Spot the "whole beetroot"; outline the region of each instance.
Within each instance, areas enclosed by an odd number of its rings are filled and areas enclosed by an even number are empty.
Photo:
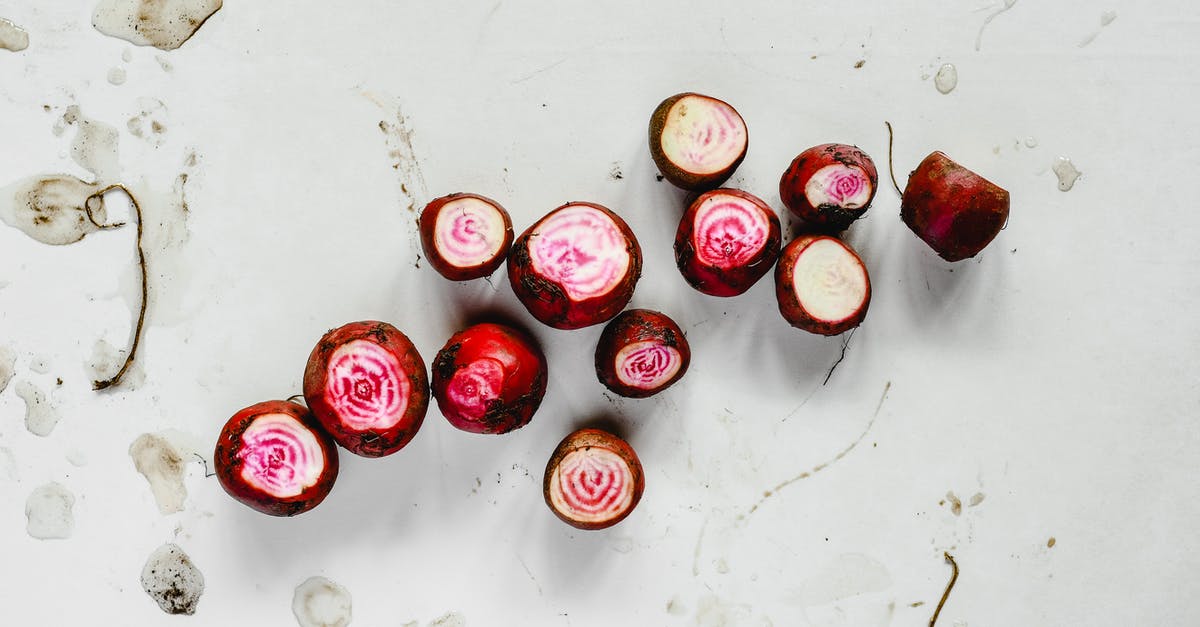
[[[223,489],[236,500],[260,512],[276,516],[291,516],[305,512],[315,507],[328,495],[337,477],[339,465],[337,451],[332,439],[322,430],[308,409],[299,404],[280,400],[259,403],[238,411],[225,424],[219,436],[214,453],[215,472]]]
[[[543,482],[543,494],[547,505],[556,516],[571,526],[586,530],[597,530],[613,526],[627,517],[641,500],[645,485],[643,468],[634,450],[626,441],[611,433],[597,429],[586,428],[575,431],[562,440],[548,461]]]
[[[901,217],[904,223],[946,261],[957,261],[975,256],[993,240],[1007,222],[1010,202],[1008,192],[952,160],[943,153],[935,151],[925,158],[909,178],[901,200]]]
[[[605,322],[621,311],[631,299],[642,265],[641,249],[631,229],[618,215],[601,205],[585,202],[572,202],[555,209],[531,226],[517,238],[511,249],[507,265],[509,279],[516,296],[531,314],[541,322],[557,329],[577,329]]]
[[[857,147],[843,144],[829,143],[810,148],[797,155],[780,179],[780,196],[786,206],[797,216],[813,227],[834,232],[845,230],[868,209],[875,195],[878,178],[873,160]]]
[[[533,339],[517,329],[495,323],[480,323],[464,329],[450,338],[435,359],[433,368],[432,391],[442,413],[454,427],[473,433],[507,433],[528,424],[544,397],[547,381],[547,368],[544,354]]]
[[[693,201],[681,219],[674,244],[676,263],[682,275],[692,287],[705,294],[726,297],[742,294],[765,275],[773,267],[780,253],[781,228],[778,216],[764,201],[742,190],[723,188],[704,193]]]
[[[429,389],[425,363],[408,337],[388,323],[377,321],[361,321],[347,324],[326,333],[311,352],[304,374],[304,397],[312,412],[337,443],[356,454],[367,457],[387,456],[403,448],[415,435],[422,423],[427,410]]]
[[[690,364],[690,348],[684,333],[674,321],[663,313],[646,309],[631,309],[623,312],[607,324],[598,342],[595,357],[595,367],[599,380],[610,390],[622,396],[632,398],[644,398],[662,391],[682,378]]]

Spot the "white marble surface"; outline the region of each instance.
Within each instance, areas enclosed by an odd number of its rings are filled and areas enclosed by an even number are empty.
[[[293,591],[309,577],[327,577],[352,595],[353,625],[706,625],[926,625],[951,572],[941,553],[951,551],[963,570],[938,625],[1193,625],[1200,612],[1197,487],[1200,217],[1191,194],[1200,152],[1193,102],[1200,91],[1200,10],[1182,0],[1017,2],[979,29],[1004,2],[557,3],[552,10],[523,3],[232,2],[173,52],[133,46],[92,29],[90,2],[0,3],[0,15],[29,32],[28,50],[0,53],[0,186],[43,172],[88,175],[71,157],[75,127],[60,124],[68,106],[119,131],[118,179],[145,191],[154,207],[169,206],[179,173],[186,173],[186,221],[168,211],[151,252],[152,302],[142,351],[128,387],[93,393],[87,366],[99,339],[123,347],[138,286],[130,229],[93,233],[71,246],[48,246],[0,224],[0,344],[15,351],[15,379],[0,396],[0,623],[28,625],[295,625]],[[883,180],[873,207],[848,235],[870,266],[875,292],[870,313],[826,386],[821,382],[841,351],[841,340],[810,337],[782,322],[768,281],[733,300],[694,293],[675,270],[670,247],[683,194],[656,180],[644,139],[648,114],[663,97],[689,89],[730,100],[749,122],[751,151],[732,182],[780,208],[776,181],[796,152],[823,141],[856,143],[886,167],[886,119],[896,126],[895,166],[900,177],[936,148],[1011,190],[1012,222],[981,257],[952,266],[937,259],[898,221],[898,197]],[[502,438],[458,433],[434,409],[409,447],[381,461],[342,455],[342,474],[326,503],[297,519],[269,519],[229,499],[198,461],[185,460],[183,511],[164,514],[127,451],[142,433],[172,432],[210,447],[225,419],[249,403],[298,393],[305,358],[322,331],[353,319],[382,318],[407,331],[428,361],[465,318],[490,306],[534,325],[551,363],[549,395],[530,426]],[[504,282],[451,285],[416,260],[413,205],[452,191],[475,191],[503,202],[519,230],[566,200],[600,201],[628,219],[645,249],[645,272],[632,304],[668,311],[688,332],[695,355],[682,383],[650,401],[607,399],[591,368],[598,327],[568,333],[535,326]],[[647,468],[646,496],[631,518],[606,532],[579,532],[562,525],[541,502],[540,473],[555,443],[576,425],[600,416],[620,422]],[[184,549],[206,584],[194,617],[168,617],[141,588],[142,565],[165,542]],[[51,481],[74,494],[70,538],[38,540],[26,533],[25,500]],[[19,381],[41,389],[59,418],[46,438],[27,431]],[[1065,156],[1084,174],[1063,193],[1051,167]],[[957,68],[957,88],[942,95],[932,77],[947,62]],[[113,67],[125,70],[123,85],[107,81]]]

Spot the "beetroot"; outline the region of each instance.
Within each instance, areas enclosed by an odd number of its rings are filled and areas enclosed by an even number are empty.
[[[534,340],[522,332],[500,324],[483,323],[469,327],[451,337],[435,358],[433,370],[432,389],[440,410],[450,423],[459,429],[474,433],[507,433],[528,424],[543,399],[547,381],[546,359]]]
[[[361,321],[344,325],[325,334],[310,354],[304,374],[304,397],[315,416],[337,443],[356,454],[367,457],[381,457],[398,451],[412,439],[422,424],[428,405],[428,382],[424,362],[409,338],[390,324],[377,321]]]
[[[596,530],[613,526],[628,516],[639,502],[644,490],[644,476],[641,464],[636,454],[627,442],[615,435],[598,429],[580,429],[567,436],[558,446],[549,460],[544,477],[543,490],[545,501],[555,515],[568,524],[579,529]]]
[[[595,354],[595,366],[598,378],[610,390],[624,397],[643,398],[657,393],[672,385],[684,375],[690,362],[690,347],[681,329],[671,318],[659,312],[645,309],[633,309],[625,311],[609,322],[601,335]]]
[[[814,227],[837,232],[844,230],[868,209],[875,195],[878,178],[874,163],[868,155],[856,147],[842,144],[831,143],[808,148],[795,158],[780,180],[780,195],[785,205],[797,216]]]
[[[652,157],[663,176],[674,185],[687,190],[700,191],[716,188],[729,178],[745,157],[748,146],[748,134],[745,122],[735,109],[726,102],[707,96],[694,93],[681,93],[666,99],[653,112],[649,126],[649,145]]]
[[[214,466],[219,483],[230,496],[255,510],[275,516],[294,516],[316,507],[329,493],[337,476],[339,467],[337,451],[331,438],[322,430],[308,409],[296,403],[274,400],[259,403],[243,409],[232,416],[222,429],[214,452]]]
[[[776,268],[776,293],[780,312],[791,325],[809,332],[828,336],[837,335],[858,326],[865,317],[871,296],[869,276],[862,260],[849,246],[834,237],[809,235],[797,238],[786,246]]]
[[[1007,191],[953,161],[941,152],[934,152],[925,158],[910,176],[903,194],[901,204],[901,217],[904,223],[946,261],[957,261],[975,256],[993,240],[1006,223],[1009,215],[1009,195]]]
[[[603,206],[585,202],[573,202],[553,210],[519,236],[511,249],[508,261],[508,275],[516,296],[534,317],[545,324],[558,329],[575,329],[605,322],[621,311],[630,300],[641,271],[641,250],[632,230],[619,216]]]
[[[675,240],[675,258],[681,274],[697,290],[713,296],[734,296],[745,292],[771,269],[780,254],[781,236],[780,221],[775,212],[759,198],[743,191],[732,189],[717,189],[701,195],[689,206],[680,223]]]
[[[456,193],[433,200],[423,210],[419,223],[422,246],[429,263],[445,278],[456,281],[464,281],[489,276],[503,263],[513,239],[513,230],[509,213],[498,203],[485,197],[473,194]]]

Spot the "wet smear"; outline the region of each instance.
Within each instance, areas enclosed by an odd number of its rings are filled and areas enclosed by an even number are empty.
[[[174,50],[184,44],[222,5],[222,0],[100,0],[93,12],[92,24],[100,32],[109,36],[119,38],[139,46],[151,46],[164,50]]]
[[[948,94],[954,90],[957,86],[958,80],[958,73],[955,65],[947,63],[942,65],[937,72],[934,78],[934,84],[937,90],[942,94]]]
[[[677,597],[673,597],[667,602],[666,609],[667,613],[676,616],[683,616],[687,614],[687,609]]]
[[[398,173],[401,194],[401,203],[409,211],[415,213],[424,204],[427,193],[423,176],[413,146],[413,130],[409,122],[398,109],[395,123],[384,120],[379,121],[379,128],[385,134],[387,147],[392,169]]]
[[[161,69],[165,72],[171,72],[174,68],[173,64],[162,55],[156,55],[155,58]]]
[[[1116,11],[1108,11],[1101,14],[1100,19],[1100,29],[1092,32],[1077,44],[1081,48],[1088,46],[1098,37],[1102,29],[1113,23],[1117,16]]]
[[[76,132],[70,150],[73,160],[86,170],[92,173],[95,181],[100,184],[116,182],[119,178],[118,145],[119,138],[117,130],[108,124],[86,117],[77,105],[70,105],[65,111],[62,119],[65,124],[76,126]]]
[[[115,67],[109,70],[107,74],[107,79],[109,83],[115,86],[123,85],[126,82],[127,76],[125,68]]]
[[[29,38],[26,31],[7,19],[0,18],[0,49],[16,52],[24,50],[29,46]]]
[[[1003,6],[987,16],[981,26],[977,35],[975,46],[976,51],[980,50],[984,31],[989,24],[998,16],[1011,9],[1016,4],[1017,0],[1003,0]]]
[[[25,510],[27,521],[26,529],[28,534],[35,539],[66,539],[72,535],[74,526],[73,509],[75,498],[71,492],[56,482],[50,482],[35,489],[27,498]]]
[[[84,364],[84,370],[90,380],[95,381],[104,380],[120,370],[126,356],[126,352],[118,349],[104,339],[98,339],[94,345],[92,355]],[[145,381],[145,372],[135,360],[133,367],[129,369],[121,382],[121,386],[126,389],[137,389]]]
[[[95,185],[69,175],[40,175],[21,180],[0,190],[0,221],[20,230],[30,237],[42,243],[53,245],[64,245],[76,242],[99,229],[97,223],[102,224],[107,220],[103,209],[93,211],[90,220],[84,206],[87,198],[100,188]]]
[[[350,594],[344,587],[326,578],[317,576],[309,578],[295,588],[292,606],[293,613],[301,627],[344,627],[350,624],[352,617],[352,606]]]
[[[88,463],[88,458],[86,453],[82,450],[78,448],[72,448],[66,451],[65,456],[66,460],[73,466],[78,468],[86,466]]]
[[[0,447],[0,475],[5,479],[15,481],[20,480],[15,457],[11,450],[5,447]]]
[[[1038,141],[1035,137],[1027,137],[1024,141],[1024,145],[1028,148],[1036,148],[1038,145]]]
[[[465,618],[461,613],[452,611],[447,613],[440,617],[429,623],[429,627],[466,627],[466,622]]]
[[[946,493],[945,502],[949,503],[952,514],[956,516],[960,516],[962,512],[962,501],[956,496],[954,492],[951,491]]]
[[[186,459],[171,441],[157,434],[142,434],[129,447],[129,454],[137,471],[145,477],[149,485],[160,512],[165,515],[182,511],[187,494],[184,478],[186,473]]]
[[[132,50],[127,48],[128,49],[123,50],[121,57],[123,61],[127,63],[132,61],[133,55]]]
[[[1051,168],[1058,180],[1058,189],[1063,192],[1067,192],[1072,189],[1076,181],[1082,174],[1067,157],[1059,157]]]
[[[141,574],[141,582],[144,590],[158,605],[165,613],[175,615],[180,614],[193,615],[205,587],[204,577],[181,548],[173,543],[166,543],[154,551],[147,560]]]
[[[16,352],[10,346],[4,345],[0,345],[0,392],[4,392],[15,373]]]
[[[167,109],[164,103],[158,99],[144,97],[138,99],[137,104],[140,112],[127,120],[126,127],[130,134],[156,147],[164,144],[167,127]]]
[[[25,421],[26,428],[33,434],[43,437],[48,437],[59,421],[60,417],[57,409],[51,405],[42,390],[28,381],[19,381],[14,387],[16,393],[26,404]]]
[[[975,507],[980,505],[985,499],[986,495],[982,493],[975,493],[971,498],[969,502],[969,507]]]
[[[805,607],[829,604],[858,595],[883,591],[891,587],[893,582],[890,572],[883,563],[866,555],[855,553],[849,553],[838,556],[800,584],[795,594],[796,600]]]

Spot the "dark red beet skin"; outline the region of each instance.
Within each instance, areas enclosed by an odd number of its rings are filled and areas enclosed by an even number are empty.
[[[521,234],[511,248],[507,265],[509,280],[518,299],[535,318],[549,326],[560,329],[577,329],[605,322],[621,311],[629,302],[641,273],[641,249],[631,229],[618,215],[601,205],[585,202],[573,202],[553,210]]]
[[[408,337],[388,323],[377,321],[361,321],[347,324],[326,333],[311,352],[304,374],[304,398],[320,423],[336,442],[353,453],[367,457],[382,457],[400,450],[414,437],[421,425],[427,411],[429,389],[425,363]]]
[[[510,216],[500,204],[493,200],[476,194],[456,193],[433,200],[424,208],[419,221],[419,229],[425,257],[435,270],[449,280],[464,281],[490,276],[504,261],[514,237]],[[492,213],[480,214],[491,207]],[[454,254],[443,248],[453,247]]]
[[[693,201],[682,217],[676,236],[674,247],[677,266],[685,280],[697,290],[708,295],[726,297],[740,295],[749,289],[773,267],[780,253],[781,239],[780,221],[774,210],[759,198],[741,190],[722,188],[705,193]]]
[[[810,225],[827,231],[840,232],[864,214],[874,198],[878,180],[877,171],[872,159],[857,147],[843,144],[831,143],[808,148],[796,157],[781,177],[779,190],[781,198],[790,211]]]
[[[632,398],[645,398],[666,389],[684,376],[690,363],[690,347],[682,330],[671,318],[659,312],[645,309],[631,309],[623,312],[607,324],[598,342],[595,357],[595,367],[599,380],[610,390],[622,396]]]
[[[901,202],[901,217],[904,223],[946,261],[957,261],[975,256],[993,240],[1008,220],[1010,199],[1008,192],[972,171],[958,164],[940,152],[934,152],[925,158],[909,178]]]
[[[274,400],[255,404],[234,414],[224,426],[219,436],[214,453],[215,472],[223,489],[236,500],[260,512],[276,516],[291,516],[305,512],[317,506],[330,492],[338,474],[338,455],[333,441],[320,427],[310,412],[301,405],[286,401]]]
[[[547,381],[547,367],[544,355],[533,339],[517,329],[494,323],[482,323],[467,328],[451,337],[435,358],[433,369],[432,391],[442,413],[454,427],[468,432],[498,434],[510,432],[529,423],[544,397]]]
[[[573,432],[559,443],[547,464],[543,482],[544,499],[551,510],[559,519],[578,529],[595,530],[611,527],[625,519],[639,503],[645,488],[643,468],[634,450],[626,441],[615,435],[599,429],[585,428]]]

